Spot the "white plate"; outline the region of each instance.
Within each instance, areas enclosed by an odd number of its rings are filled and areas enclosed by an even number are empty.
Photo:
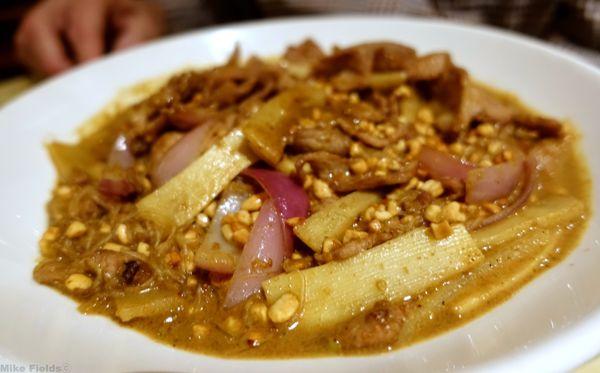
[[[354,371],[421,371],[484,368],[489,370],[556,371],[573,368],[600,352],[600,265],[599,218],[595,216],[579,248],[563,262],[534,281],[509,301],[491,312],[459,329],[405,349],[386,354],[366,357],[260,361],[224,360],[185,352],[157,343],[138,333],[118,326],[106,318],[85,316],[77,313],[75,303],[52,290],[33,282],[31,274],[38,251],[36,240],[45,227],[45,204],[54,181],[54,173],[41,143],[50,137],[69,137],[76,126],[102,108],[122,87],[193,64],[219,63],[224,61],[236,43],[240,43],[245,54],[275,55],[283,51],[286,45],[300,41],[309,35],[326,47],[336,43],[344,45],[365,41],[386,39],[414,45],[419,51],[448,50],[457,62],[482,81],[518,94],[525,102],[547,114],[574,120],[584,133],[583,147],[595,180],[600,180],[600,148],[597,143],[600,133],[600,72],[576,58],[530,39],[490,29],[461,26],[443,22],[392,18],[356,17],[328,17],[250,23],[206,30],[164,40],[101,60],[43,84],[0,111],[0,287],[1,301],[0,334],[0,354],[5,362],[20,365],[34,363],[41,367],[68,368],[72,371],[233,371],[237,372]],[[594,195],[598,195],[598,183],[594,184]]]

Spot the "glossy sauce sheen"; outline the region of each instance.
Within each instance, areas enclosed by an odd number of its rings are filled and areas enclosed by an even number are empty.
[[[347,325],[338,325],[330,330],[308,333],[294,330],[294,324],[287,330],[266,325],[257,329],[261,334],[261,340],[256,340],[250,335],[226,333],[228,318],[235,317],[244,320],[247,308],[252,301],[224,310],[220,307],[218,299],[223,297],[227,284],[213,281],[214,286],[174,287],[181,298],[169,313],[122,322],[115,318],[114,294],[109,291],[78,296],[60,286],[54,286],[66,295],[72,297],[80,303],[79,309],[84,313],[102,314],[112,318],[123,326],[137,330],[161,342],[175,347],[202,353],[227,357],[271,358],[372,353],[388,351],[388,347],[367,348],[349,351],[344,350],[338,340],[338,331],[344,329]],[[505,301],[536,276],[563,260],[576,246],[585,229],[590,213],[590,176],[583,157],[579,153],[576,136],[571,133],[565,139],[568,143],[566,152],[562,154],[551,176],[546,175],[540,182],[540,186],[533,194],[529,200],[541,200],[550,195],[562,194],[574,197],[583,202],[585,209],[583,215],[562,223],[555,228],[560,234],[554,245],[554,249],[532,273],[520,278],[505,290],[495,294],[473,310],[464,313],[456,312],[456,301],[477,293],[504,279],[510,278],[532,260],[533,256],[511,257],[497,265],[493,274],[479,277],[469,272],[447,281],[421,294],[407,294],[403,302],[406,310],[406,320],[398,342],[393,347],[402,347],[442,333],[466,323]],[[485,257],[489,258],[501,252],[509,252],[517,245],[526,243],[518,239],[497,247],[487,247],[483,250]],[[50,202],[51,224],[65,207],[57,202]],[[194,326],[200,323],[213,325],[201,339],[194,331]],[[210,281],[203,273],[199,281]],[[421,309],[431,310],[424,314]],[[198,291],[202,296],[195,296]]]

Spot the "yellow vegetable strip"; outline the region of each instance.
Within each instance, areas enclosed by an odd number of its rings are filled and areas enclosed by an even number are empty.
[[[302,224],[295,227],[294,232],[303,242],[316,252],[320,252],[324,241],[327,238],[341,239],[345,231],[350,228],[359,215],[370,206],[378,202],[381,198],[378,194],[365,192],[354,192],[339,199],[326,206],[305,220]]]
[[[482,253],[476,246],[464,226],[455,226],[451,236],[441,240],[432,239],[425,228],[415,230],[341,262],[332,262],[305,270],[280,275],[264,282],[262,286],[269,304],[273,303],[285,293],[293,293],[301,302],[301,310],[299,328],[327,328],[349,319],[383,299],[394,300],[420,293],[434,284],[471,268],[483,259]]]
[[[517,237],[524,232],[539,227],[545,228],[555,226],[559,224],[576,218],[584,213],[584,207],[582,202],[572,197],[564,196],[550,196],[539,201],[528,205],[516,215],[503,220],[478,230],[472,233],[473,238],[479,247],[498,245],[511,240]]]
[[[499,253],[485,260],[483,264],[473,271],[473,275],[477,278],[488,278],[488,285],[477,289],[474,293],[470,293],[452,302],[450,307],[455,314],[465,315],[480,307],[485,303],[513,289],[521,284],[539,270],[555,249],[558,241],[558,235],[548,230],[541,230],[533,232],[525,237],[517,239],[510,249]],[[507,271],[497,267],[507,266]],[[527,256],[527,260],[522,259]]]
[[[256,154],[260,158],[274,166],[280,161],[283,156],[286,139],[290,131],[290,114],[294,112],[297,108],[303,105],[313,105],[320,106],[324,103],[325,97],[323,91],[315,85],[305,85],[279,94],[267,102],[253,115],[244,124],[242,128],[251,148]]]
[[[203,155],[157,190],[140,200],[137,204],[138,210],[142,216],[153,221],[163,228],[167,229],[183,225],[189,222],[220,193],[231,180],[255,161],[255,157],[246,144],[243,133],[239,129],[231,132],[217,144],[208,149]]]

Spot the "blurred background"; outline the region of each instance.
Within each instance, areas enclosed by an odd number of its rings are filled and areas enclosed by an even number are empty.
[[[31,0],[2,0],[0,4],[0,79],[9,77],[23,72],[24,70],[17,60],[13,45],[13,38],[20,21],[27,11],[36,1]]]
[[[519,32],[545,40],[579,55],[593,64],[600,66],[600,0],[210,0],[0,0],[0,104],[44,78],[64,72],[76,65],[90,61],[111,52],[143,43],[166,35],[200,28],[210,25],[264,18],[300,15],[341,13],[398,14],[419,17],[441,18],[469,24],[484,24]]]

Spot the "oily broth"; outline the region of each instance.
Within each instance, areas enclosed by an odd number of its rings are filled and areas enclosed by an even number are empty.
[[[579,152],[577,136],[571,128],[570,135],[566,137],[566,151],[562,153],[554,174],[541,180],[541,188],[534,193],[533,198],[541,199],[552,194],[564,194],[574,196],[585,204],[585,215],[558,227],[561,232],[554,251],[545,264],[516,283],[505,291],[495,295],[473,311],[459,316],[452,309],[452,300],[474,294],[501,276],[512,276],[528,258],[522,258],[499,267],[496,276],[477,277],[467,273],[450,280],[405,302],[409,312],[415,311],[409,318],[400,340],[394,348],[407,346],[457,327],[481,315],[510,298],[518,290],[542,272],[561,261],[575,248],[585,229],[590,213],[591,191],[591,181],[585,161]],[[215,309],[204,312],[192,312],[199,306],[194,300],[194,294],[185,294],[182,306],[172,310],[171,314],[132,320],[128,323],[118,322],[123,326],[139,331],[156,340],[174,347],[216,356],[254,358],[274,358],[308,356],[339,355],[345,354],[331,330],[325,330],[315,335],[293,330],[278,332],[277,337],[255,346],[249,344],[245,338],[231,337],[217,327],[205,338],[198,339],[192,332],[193,326],[200,321],[215,325],[223,325],[229,315],[243,318],[244,312],[243,304],[227,312]],[[80,310],[85,313],[101,314],[114,318],[113,306],[108,295],[99,294],[90,299],[83,299],[65,291],[65,295],[80,301]],[[484,254],[489,257],[496,253],[513,249],[514,241],[504,245],[485,250]],[[352,354],[385,352],[388,348],[352,351]],[[425,304],[432,307],[432,314],[422,312]],[[274,335],[273,331],[266,327],[261,331],[268,335]],[[515,101],[514,96],[502,93],[503,97]],[[111,114],[103,118],[113,118]]]
[[[494,280],[510,276],[531,258],[525,257],[498,268],[494,276],[479,278],[466,274],[450,280],[407,302],[409,309],[417,310],[417,318],[410,319],[414,324],[407,328],[396,348],[405,347],[448,331],[483,315],[488,311],[506,301],[521,288],[540,274],[563,260],[577,245],[586,228],[585,222],[589,217],[591,181],[587,167],[578,150],[576,136],[571,136],[567,139],[570,143],[553,178],[545,178],[542,182],[542,188],[535,193],[534,198],[542,198],[549,194],[555,194],[557,190],[577,198],[585,203],[587,214],[572,221],[566,222],[557,227],[561,232],[556,248],[545,264],[509,288],[488,300],[478,308],[471,312],[459,315],[452,311],[452,300],[460,297],[464,297],[490,285]],[[250,347],[246,342],[233,342],[232,338],[221,332],[211,333],[210,337],[200,341],[189,332],[198,319],[186,317],[185,311],[165,316],[134,320],[120,325],[140,331],[157,340],[175,347],[208,354],[227,357],[262,358],[274,358],[308,356],[320,356],[344,353],[329,330],[310,335],[292,330],[258,347]],[[84,303],[80,309],[84,311],[105,314],[110,317],[108,300],[88,310]],[[498,252],[513,250],[514,242],[484,251],[486,258]],[[423,304],[433,305],[434,312],[430,314],[418,313]],[[389,351],[388,349],[366,349],[357,353],[373,353]],[[217,323],[224,321],[222,315],[215,314],[210,318]],[[231,313],[241,317],[244,311],[239,307]]]

